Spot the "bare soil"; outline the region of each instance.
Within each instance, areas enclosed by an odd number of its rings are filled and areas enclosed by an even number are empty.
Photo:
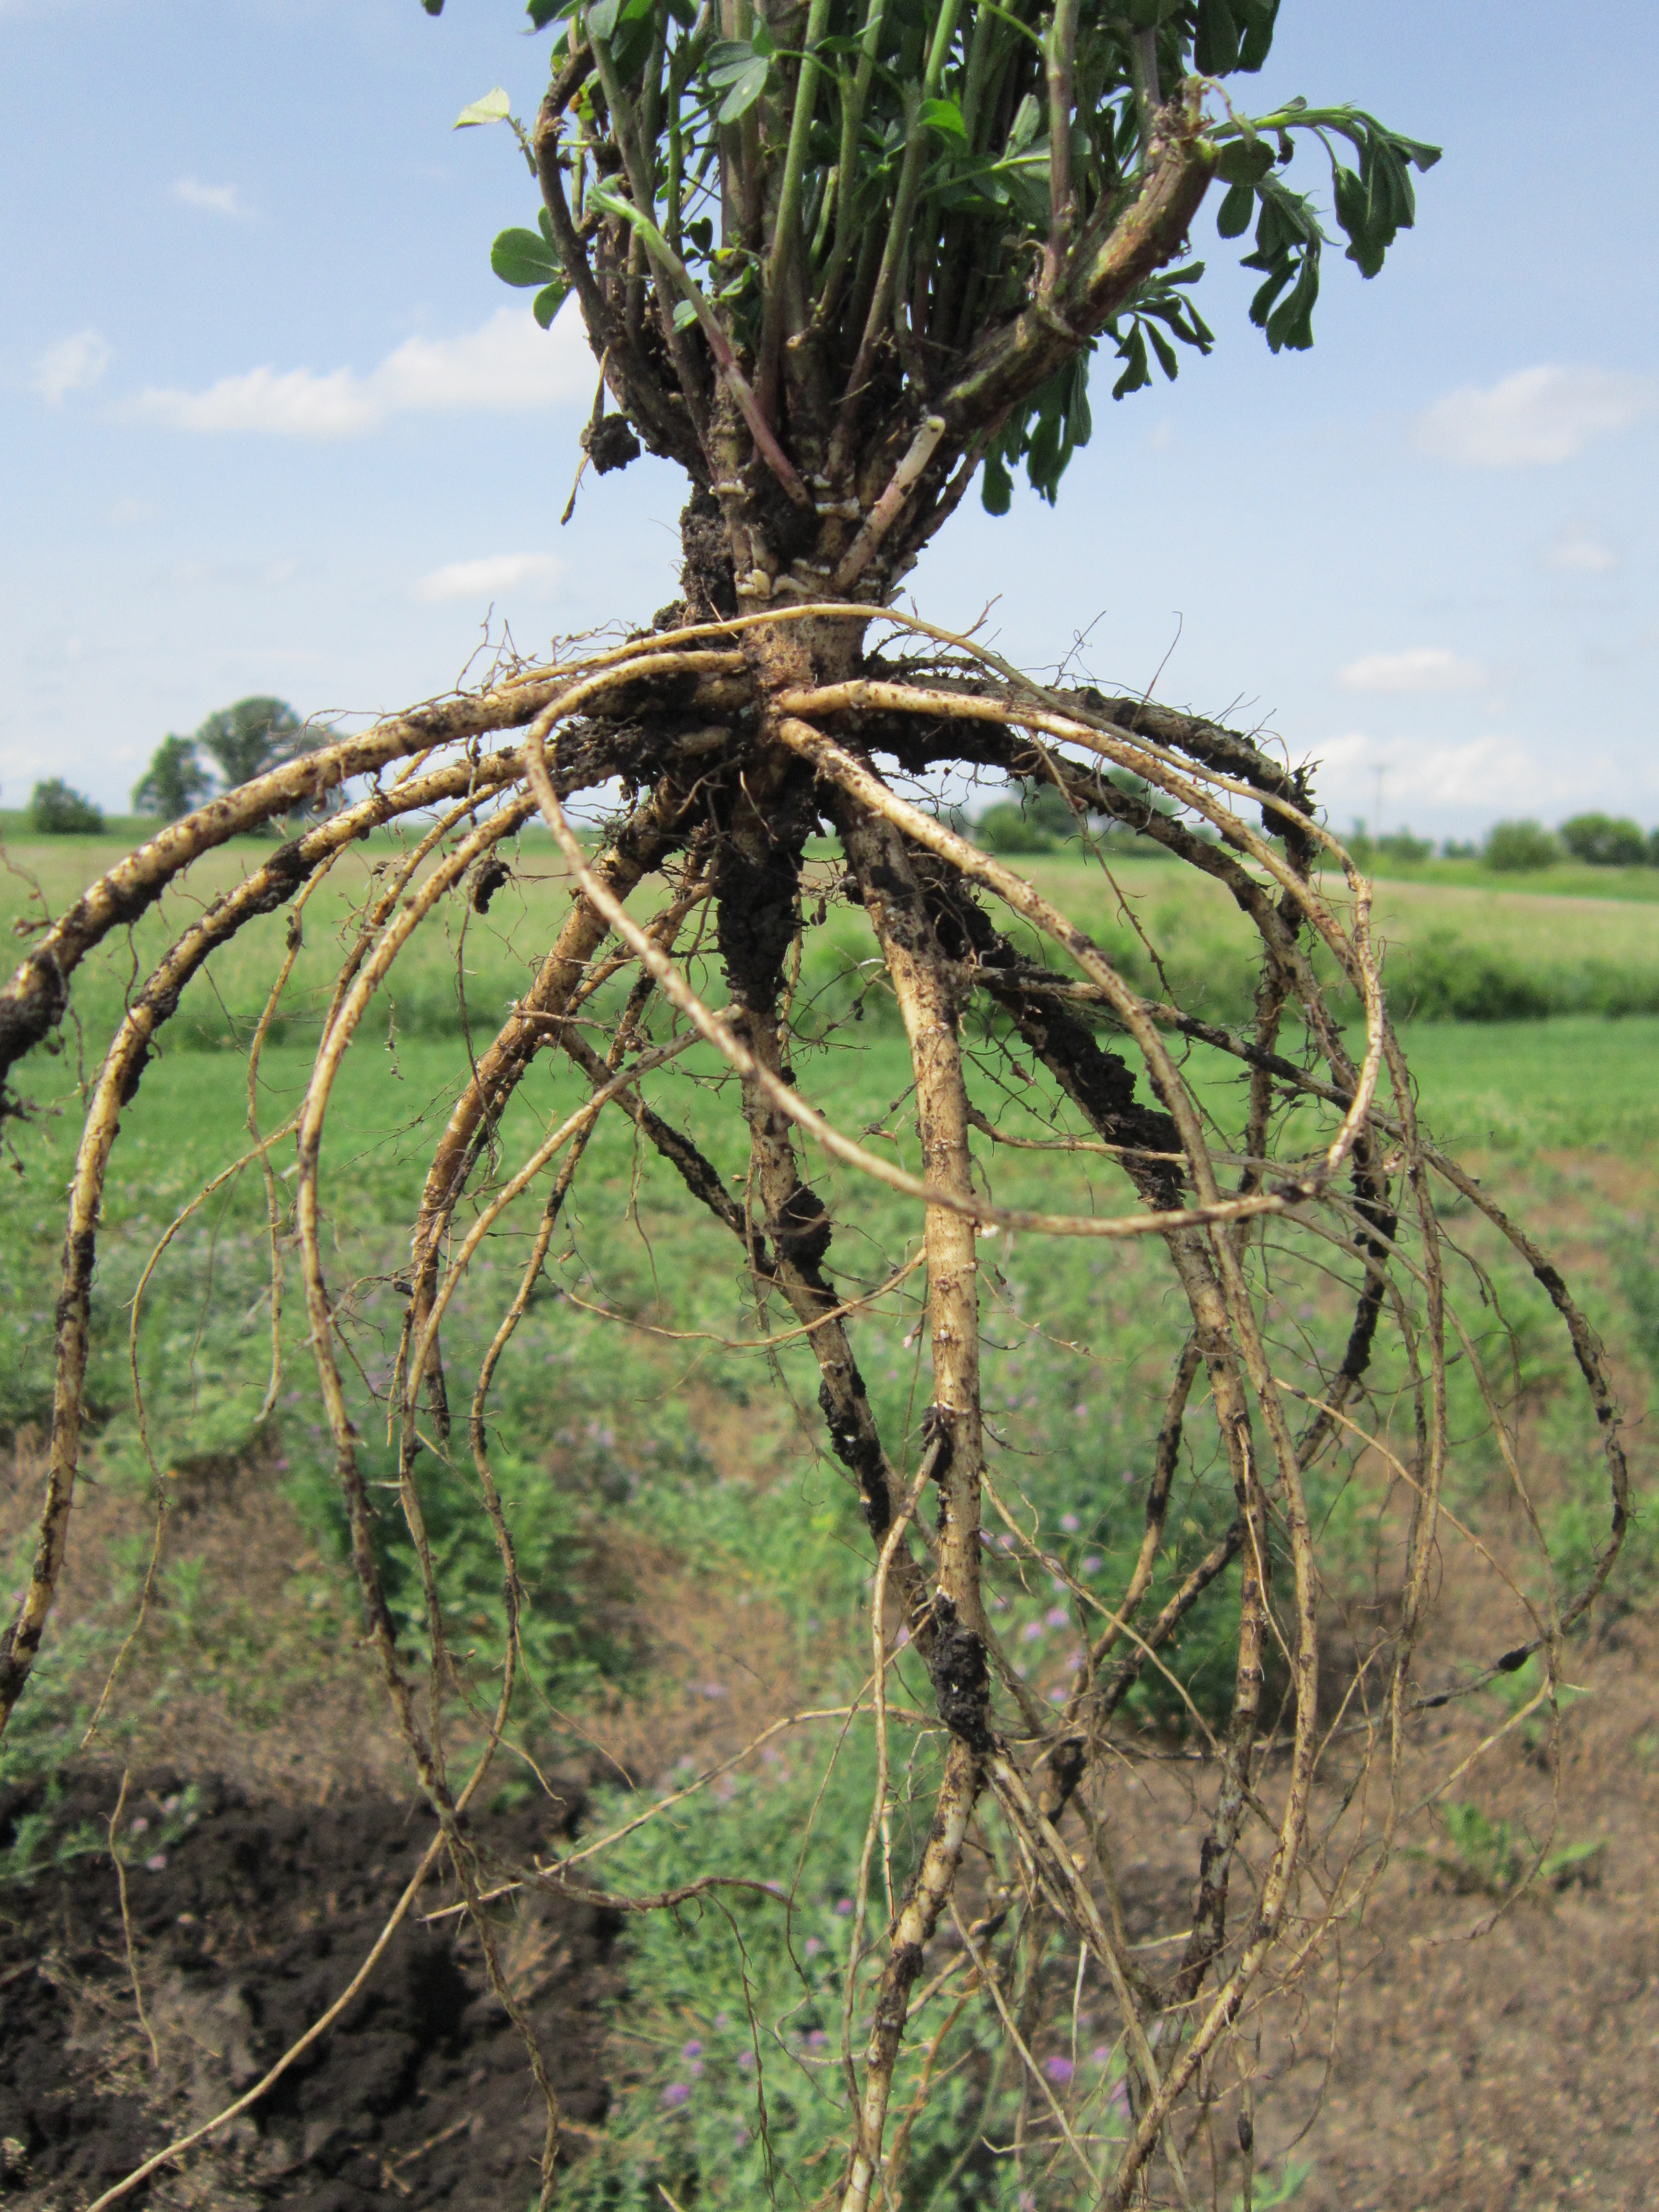
[[[1647,2212],[1659,2192],[1659,1620],[1626,1615],[1592,1644],[1571,1649],[1567,1674],[1585,1694],[1565,1707],[1555,1747],[1545,1729],[1519,1729],[1480,1756],[1446,1797],[1476,1802],[1494,1823],[1507,1820],[1518,1843],[1601,1845],[1554,1882],[1489,1883],[1490,1864],[1461,1856],[1433,1815],[1410,1818],[1359,1926],[1243,2026],[1242,2052],[1254,2079],[1258,2173],[1277,2184],[1288,2164],[1309,2167],[1293,2201],[1304,2212]],[[1164,1929],[1191,1895],[1199,1836],[1179,1759],[1141,1764],[1117,1796],[1112,1822],[1132,1940]],[[1508,1717],[1489,1695],[1424,1717],[1403,1764],[1401,1799],[1408,1814]],[[1220,2204],[1236,2203],[1239,2168],[1230,2108],[1215,2130]],[[1316,1796],[1316,1826],[1337,1811],[1329,1789]],[[1342,1858],[1340,1825],[1327,1869]],[[1419,1680],[1437,1674],[1431,1646]],[[1194,2151],[1206,2172],[1208,2143]]]
[[[155,2051],[136,2014],[116,1871],[107,1853],[88,1853],[26,1887],[0,1891],[0,2193],[31,2208],[82,2206],[155,2150],[230,2104],[331,2004],[374,1942],[428,1843],[431,1821],[416,1802],[365,1794],[307,1806],[260,1799],[215,1781],[161,1771],[130,1785],[118,1833],[127,1858],[131,1941]],[[355,2005],[231,2130],[131,2201],[154,2205],[289,2206],[321,2212],[399,2203],[523,2212],[538,2182],[543,2112],[518,2034],[488,1987],[476,1943],[456,1919],[404,1922]],[[566,2118],[579,2127],[600,2122],[607,2103],[600,2055],[614,1919],[599,1907],[548,1899],[517,1912],[503,1931],[507,1964],[539,2030]],[[106,1833],[119,1777],[93,1767],[68,1774],[51,1808],[54,1834]],[[0,1847],[45,1798],[40,1786],[0,1798]],[[546,1846],[551,1823],[509,1820],[520,1850]],[[421,1899],[428,1913],[450,1899],[435,1878]]]
[[[1294,2203],[1308,2212],[1632,2212],[1659,2202],[1659,1620],[1650,1597],[1569,1646],[1566,1676],[1577,1691],[1555,1733],[1528,1724],[1488,1741],[1510,1710],[1488,1692],[1416,1723],[1400,1778],[1407,1819],[1363,1922],[1243,2027],[1239,2050],[1253,2071],[1261,2186],[1306,2166]],[[133,1951],[155,2054],[136,2014],[115,1869],[105,1849],[0,1895],[0,2202],[58,2212],[84,2206],[150,2151],[228,2103],[334,1999],[370,1948],[428,1835],[352,1637],[308,1647],[292,1626],[304,1611],[303,1538],[255,1469],[203,1485],[173,1534],[173,1556],[209,1560],[223,1626],[247,1613],[274,1622],[272,1650],[313,1654],[292,1677],[276,1662],[280,1716],[249,1729],[216,1683],[178,1675],[176,1628],[161,1616],[124,1677],[124,1705],[137,1717],[121,1749],[71,1767],[52,1812],[53,1836],[105,1838],[126,1759],[131,1766],[124,1826]],[[521,2212],[534,2190],[542,2118],[520,2043],[487,1986],[475,1942],[455,1918],[406,1926],[343,2021],[227,2138],[129,2200],[149,2207],[468,2205]],[[653,1698],[585,1716],[586,1744],[562,1778],[566,1802],[491,1818],[501,1847],[525,1858],[580,1819],[584,1777],[659,1785],[687,1756],[702,1767],[800,1701],[802,1631],[763,1601],[708,1603],[668,1556],[629,1561],[640,1619],[653,1636]],[[540,2028],[575,2152],[605,2118],[627,1966],[603,1906],[538,1899],[502,1923],[512,1976]],[[1187,1752],[1153,1745],[1113,1782],[1109,1827],[1133,1941],[1185,1924],[1200,1840]],[[1414,1669],[1428,1688],[1513,1640],[1513,1601],[1448,1543],[1439,1624]],[[1540,1845],[1600,1844],[1560,1879],[1513,1887],[1455,1848],[1430,1798],[1464,1759],[1469,1766],[1446,1793]],[[100,1547],[131,1538],[111,1499],[90,1490],[64,1619],[98,1613]],[[1229,2114],[1211,2168],[1200,2142],[1188,2165],[1231,2207],[1241,2178]],[[0,1537],[24,1524],[38,1495],[35,1467],[22,1457],[0,1500]],[[43,1800],[39,1788],[0,1798],[0,1850]],[[1336,1868],[1347,1835],[1330,1790],[1315,1803]]]

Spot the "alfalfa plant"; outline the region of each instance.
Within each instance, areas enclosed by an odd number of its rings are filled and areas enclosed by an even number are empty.
[[[7,1711],[24,1688],[53,1602],[76,1486],[100,1195],[124,1110],[151,1049],[210,953],[259,916],[291,903],[290,940],[250,1049],[248,1162],[270,1202],[274,1311],[294,1243],[370,1638],[447,1852],[548,2103],[543,2202],[556,2189],[556,2108],[534,2031],[501,1966],[480,1854],[478,1790],[502,1734],[515,1728],[520,1595],[508,1515],[492,1471],[489,1394],[602,1112],[625,1115],[739,1255],[774,1334],[811,1346],[830,1448],[857,1492],[870,1575],[863,1687],[836,1721],[872,1731],[873,1781],[851,1898],[837,2058],[821,2078],[840,2103],[834,2163],[788,2177],[790,2193],[853,2211],[905,2198],[908,2146],[939,2083],[970,2079],[954,2172],[988,2202],[1192,2202],[1194,2146],[1249,2070],[1243,2021],[1362,1901],[1388,1858],[1399,1792],[1357,1793],[1368,1760],[1396,1782],[1413,1709],[1449,1439],[1448,1353],[1479,1370],[1446,1294],[1437,1200],[1480,1209],[1548,1291],[1604,1434],[1613,1525],[1583,1588],[1538,1604],[1520,1656],[1555,1650],[1605,1580],[1623,1528],[1626,1480],[1601,1355],[1562,1279],[1421,1129],[1369,929],[1369,888],[1322,825],[1307,779],[1246,737],[1151,702],[1045,688],[964,638],[893,607],[898,583],[976,481],[994,512],[1019,466],[1049,501],[1091,425],[1091,374],[1103,358],[1118,398],[1211,346],[1188,237],[1213,187],[1225,238],[1254,228],[1252,313],[1274,349],[1311,343],[1322,220],[1288,173],[1304,154],[1327,165],[1339,229],[1363,276],[1414,219],[1413,178],[1434,151],[1352,107],[1237,106],[1274,33],[1276,0],[532,0],[537,26],[556,23],[550,83],[538,115],[515,125],[541,197],[535,224],[497,240],[494,263],[545,323],[577,301],[611,411],[601,403],[583,441],[600,471],[642,444],[679,463],[692,493],[684,517],[684,600],[631,638],[513,669],[275,769],[162,830],[42,932],[0,1004],[0,1070],[50,1038],[99,940],[160,897],[199,853],[349,784],[356,793],[197,915],[140,988],[88,1093],[70,1199],[48,1482],[33,1568],[0,1662]],[[430,1694],[422,1698],[381,1584],[347,1316],[329,1278],[330,1209],[350,1207],[322,1172],[324,1127],[343,1056],[416,933],[483,909],[507,878],[516,834],[539,814],[564,858],[573,903],[494,1040],[471,1056],[412,1226],[402,1343],[387,1404],[403,1511],[423,1577]],[[1165,1255],[1188,1322],[1143,1482],[1145,1531],[1120,1585],[1104,1591],[1070,1573],[988,1442],[980,1381],[990,1238],[1145,1240]],[[943,805],[965,773],[1012,776],[1056,789],[1081,820],[1127,824],[1230,893],[1260,966],[1253,1019],[1234,1030],[1134,987],[1042,890],[951,827]],[[1156,1670],[1186,1697],[1178,1646],[1206,1592],[1237,1589],[1232,1687],[1224,1717],[1193,1708],[1192,1787],[1206,1793],[1202,1850],[1170,1948],[1130,1949],[1109,1826],[1127,1699]],[[814,933],[849,902],[909,1042],[916,1164],[854,1133],[814,1088],[794,988]],[[410,827],[404,853],[374,880],[318,1033],[302,1099],[280,1129],[261,1131],[257,1062],[303,936],[310,890],[353,841],[387,823]],[[507,1626],[487,1744],[469,1773],[440,1726],[465,1685],[487,1677],[456,1657],[427,1538],[422,1482],[462,1480],[489,1517],[506,1586]],[[1391,1554],[1395,1626],[1344,1689],[1319,1680],[1321,1543],[1310,1486],[1337,1468],[1406,1501]],[[1040,1701],[1002,1649],[988,1562],[1053,1578],[1088,1628],[1071,1689]],[[882,1434],[855,1354],[862,1319],[925,1283],[927,1409],[913,1434]],[[1109,2019],[1127,2105],[1109,2124],[1047,2063],[1069,2010]],[[586,1094],[514,1166],[498,1157],[507,1107],[542,1054],[564,1054]],[[674,1084],[724,1071],[750,1164],[735,1188],[687,1133]],[[477,1373],[445,1365],[444,1320],[489,1291],[481,1252],[509,1254],[515,1285]],[[717,1909],[724,1885],[787,1892],[790,1868],[746,1863],[740,1833],[707,1870],[625,1910]],[[1304,1330],[1293,1357],[1270,1328],[1271,1285],[1295,1273],[1337,1285],[1346,1310]],[[915,1227],[888,1273],[863,1267],[860,1192],[872,1182],[904,1201]],[[998,1155],[1044,1153],[1052,1199],[1011,1208],[994,1195]],[[1219,1534],[1188,1556],[1170,1498],[1207,1488]],[[1195,1075],[1194,1053],[1242,1072],[1229,1131]],[[604,1837],[519,1881],[576,1884],[603,1869]],[[1310,1808],[1327,1777],[1364,1835],[1338,1850]],[[624,796],[595,849],[566,809],[584,793]],[[1050,1132],[1024,1136],[998,1105],[1018,1078]],[[901,1649],[925,1665],[930,1711],[892,1693]],[[1346,1029],[1314,965],[1328,957],[1359,1018]],[[540,1203],[528,1244],[505,1242],[520,1205]],[[827,832],[837,866],[809,877],[807,850]],[[723,985],[692,980],[708,931]],[[513,121],[492,94],[462,119]]]

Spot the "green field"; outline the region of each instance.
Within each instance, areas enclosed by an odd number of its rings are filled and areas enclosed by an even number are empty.
[[[1396,1021],[1474,1024],[1583,1016],[1659,1016],[1659,916],[1633,895],[1586,896],[1583,884],[1620,875],[1659,884],[1659,872],[1561,870],[1562,884],[1522,889],[1403,879],[1378,884],[1372,918]],[[1223,886],[1160,859],[1112,859],[1109,876],[1094,861],[1065,856],[1024,859],[1018,865],[1087,927],[1136,988],[1228,1024],[1249,1019],[1256,980],[1251,934]],[[422,930],[403,957],[374,1018],[383,1036],[488,1035],[532,972],[567,900],[558,857],[544,831],[530,828],[514,850],[514,879],[482,915]],[[89,1038],[108,1033],[127,994],[202,902],[262,863],[270,844],[240,839],[200,860],[182,888],[87,962],[76,982],[76,1011]],[[252,1030],[279,959],[288,920],[281,912],[252,925],[210,963],[210,988],[193,988],[169,1031],[167,1050],[236,1049]],[[304,948],[273,1034],[299,1040],[316,1020],[372,872],[392,866],[400,848],[388,832],[351,848],[311,896]],[[0,915],[15,929],[67,905],[84,883],[125,848],[112,838],[12,841],[0,883]],[[848,975],[874,947],[858,910],[837,908],[808,957],[800,1002],[843,1011]],[[838,872],[825,849],[816,872],[828,889]],[[1339,878],[1327,886],[1340,911],[1346,893]]]
[[[741,1252],[617,1114],[601,1117],[538,1291],[500,1371],[490,1440],[530,1600],[520,1731],[539,1756],[566,1742],[564,1719],[649,1694],[667,1659],[627,1599],[641,1561],[667,1562],[681,1605],[753,1613],[802,1694],[845,1695],[869,1579],[868,1541],[844,1475],[823,1449],[815,1368],[779,1304],[758,1312]],[[263,1466],[313,1544],[252,1607],[191,1554],[189,1515],[175,1516],[149,1623],[106,1737],[137,1747],[174,1684],[212,1685],[244,1728],[279,1727],[291,1686],[349,1647],[355,1608],[291,1240],[284,1232],[283,1387],[262,1425],[271,1319],[263,1186],[246,1170],[185,1222],[148,1289],[136,1337],[154,1474],[132,1410],[127,1336],[137,1279],[168,1224],[246,1147],[244,1048],[283,948],[283,914],[251,928],[196,988],[125,1116],[106,1200],[94,1304],[88,1476],[125,1516],[94,1593],[58,1629],[6,1744],[7,1772],[60,1760],[84,1719],[100,1654],[131,1619],[155,1510],[216,1465]],[[1659,1364],[1659,1264],[1644,1161],[1659,1139],[1659,1012],[1406,1025],[1424,1121],[1502,1200],[1564,1242],[1591,1316],[1638,1400]],[[1121,1577],[1139,1538],[1141,1486],[1184,1316],[1158,1245],[1001,1237],[984,1244],[986,1406],[998,1494],[1016,1522],[1084,1583]],[[352,1407],[371,1483],[391,1481],[384,1400],[403,1303],[397,1287],[427,1157],[469,1066],[556,927],[568,896],[547,840],[527,837],[489,913],[423,933],[373,1008],[343,1066],[323,1156],[328,1273],[350,1352]],[[24,1446],[48,1419],[63,1197],[79,1132],[77,1085],[168,934],[269,848],[242,842],[210,856],[157,913],[87,964],[61,1049],[25,1063],[0,1194],[0,1425]],[[1631,1005],[1659,1004],[1659,923],[1637,903],[1389,882],[1376,898],[1392,985],[1434,958],[1462,973],[1618,978]],[[1605,1516],[1594,1438],[1548,1303],[1467,1209],[1449,1209],[1455,1235],[1500,1286],[1495,1309],[1473,1267],[1454,1267],[1457,1308],[1525,1422],[1548,1529],[1568,1577],[1583,1569]],[[635,2021],[647,2049],[612,2124],[614,2204],[652,2202],[664,2081],[687,2031],[710,2036],[747,1998],[794,2019],[802,1999],[775,1923],[746,1917],[746,1965],[708,1921],[690,1933],[653,1918],[639,1936]],[[871,944],[860,914],[840,909],[801,979],[800,1087],[842,1127],[915,1168],[907,1048],[889,1007],[859,981]],[[745,1832],[779,1843],[816,1819],[814,1887],[796,1930],[813,1929],[825,2006],[867,1797],[866,1746],[826,1773],[799,1758],[740,1784]],[[1244,927],[1213,884],[1138,860],[1115,878],[1176,993],[1231,1020],[1252,984]],[[398,849],[380,840],[344,857],[305,909],[305,947],[261,1067],[260,1126],[292,1113],[311,1069],[307,1042],[371,873]],[[469,1462],[422,1455],[419,1480],[447,1609],[477,1642],[471,1692],[484,1692],[502,1630],[501,1577]],[[854,1340],[893,1458],[914,1464],[927,1383],[917,1274],[859,1315]],[[916,1251],[915,1208],[816,1158],[805,1165],[838,1224],[830,1263],[846,1297],[870,1296]],[[1286,1363],[1340,1342],[1356,1263],[1269,1242],[1271,1350]],[[1144,1681],[1129,1714],[1161,1741],[1227,1702],[1237,1600],[1218,1589],[1192,1618],[1170,1684]],[[451,1401],[465,1403],[480,1355],[514,1290],[539,1208],[538,1193],[504,1218],[444,1330]],[[1044,1579],[993,1557],[992,1616],[1037,1695],[1064,1693],[1076,1635]],[[733,1084],[708,1053],[693,1053],[643,1088],[740,1185],[749,1148]],[[1203,1552],[1233,1506],[1212,1417],[1194,1410],[1160,1589]],[[1315,1480],[1328,1573],[1364,1585],[1386,1506],[1346,1459]],[[11,847],[1,912],[20,922],[62,908],[110,849],[69,840]],[[1109,884],[1066,858],[1024,864],[1144,981],[1152,970]],[[648,1890],[700,1871],[718,1808],[705,1802],[675,1830],[651,1829],[610,1863],[611,1880]],[[1062,1112],[1041,1087],[1012,1085],[994,1029],[973,1035],[973,1100],[1007,1134],[1044,1135]],[[1454,1368],[1454,1504],[1474,1515],[1505,1482],[1467,1365]],[[508,1170],[585,1091],[568,1062],[545,1060],[523,1085],[499,1136]],[[732,2203],[762,2202],[737,2084],[731,2106],[712,2100],[702,2157]],[[984,1142],[975,1151],[988,1188],[1007,1206],[1055,1203],[1053,1158]],[[413,1651],[426,1636],[414,1561],[389,1498],[380,1536],[392,1601]],[[1238,1135],[1245,1102],[1236,1062],[1194,1046],[1188,1069],[1223,1137]],[[1075,1159],[1065,1166],[1066,1205],[1109,1213],[1129,1203],[1114,1170]],[[805,2095],[780,2124],[805,2156],[835,2110]],[[933,1754],[922,1745],[909,1771],[912,1798],[927,1801]],[[5,1565],[15,1587],[27,1547],[21,1528]],[[1401,1378],[1383,1362],[1376,1377],[1385,1407]],[[1653,1451],[1638,1433],[1637,1475],[1651,1483]],[[718,997],[716,964],[705,951],[694,973]]]
[[[616,1115],[601,1119],[550,1268],[559,1293],[532,1304],[497,1389],[501,1446],[529,1475],[553,1437],[573,1468],[544,1536],[555,1547],[595,1504],[592,1484],[624,1464],[648,1515],[679,1514],[695,1492],[703,1534],[717,1543],[721,1514],[685,1385],[739,1401],[778,1367],[803,1413],[795,1437],[771,1441],[799,1465],[803,1500],[857,1528],[842,1480],[817,1454],[812,1364],[795,1340],[779,1350],[725,1348],[763,1335],[738,1249]],[[401,1303],[394,1291],[427,1157],[468,1067],[556,930],[568,896],[548,840],[527,836],[489,914],[422,932],[375,1002],[343,1067],[325,1146],[324,1202],[332,1213],[331,1266],[360,1333],[360,1427],[372,1438]],[[1056,1413],[1042,1453],[1011,1445],[1019,1488],[1046,1522],[1068,1512],[1106,1541],[1102,1468],[1143,1446],[1178,1322],[1148,1248],[1062,1241],[1000,1254],[1009,1338],[989,1358],[1009,1406]],[[148,1480],[129,1401],[126,1311],[139,1271],[173,1216],[247,1146],[243,1051],[279,958],[288,920],[278,912],[246,930],[193,988],[125,1117],[105,1206],[91,1390],[103,1462],[137,1486]],[[1557,1154],[1640,1156],[1659,1138],[1658,1016],[1407,1024],[1424,1122],[1447,1146],[1480,1155],[1489,1179],[1521,1208]],[[61,1202],[78,1133],[76,1085],[167,936],[266,849],[246,842],[212,854],[166,904],[86,963],[58,1056],[37,1052],[16,1079],[30,1113],[6,1127],[15,1171],[0,1182],[0,1420],[14,1429],[46,1418]],[[269,1293],[262,1186],[246,1170],[185,1224],[149,1288],[137,1341],[158,1462],[250,1449],[264,1385]],[[1635,905],[1388,883],[1377,892],[1377,927],[1407,962],[1449,938],[1468,963],[1589,963],[1659,994],[1659,931]],[[1231,1018],[1251,982],[1245,927],[1216,885],[1158,861],[1122,864],[1111,884],[1067,858],[1029,863],[1042,886],[1078,914],[1133,974],[1149,957],[1123,919],[1128,907],[1180,998]],[[914,1168],[906,1051],[890,1006],[871,993],[852,1021],[871,941],[861,914],[842,908],[802,977],[797,1004],[818,1046],[799,1054],[801,1086],[846,1129],[877,1131],[892,1157]],[[307,1044],[372,872],[392,863],[398,848],[379,839],[345,855],[306,908],[304,947],[262,1064],[260,1125],[269,1130],[295,1109],[310,1066]],[[835,1255],[853,1295],[879,1282],[915,1249],[908,1204],[818,1161],[807,1168],[842,1220]],[[734,1181],[743,1176],[748,1141],[726,1073],[701,1051],[645,1085]],[[288,1389],[277,1417],[292,1483],[324,1519],[331,1514],[292,1252],[285,1259]],[[859,1328],[883,1430],[908,1434],[921,1370],[914,1278]],[[491,1334],[535,1217],[527,1200],[480,1260],[477,1297],[447,1325],[447,1355],[465,1375]],[[83,881],[93,849],[67,839],[12,847],[3,886],[8,920],[59,910]],[[507,1166],[584,1093],[562,1060],[524,1085],[500,1135]],[[1039,1090],[1012,1098],[993,1032],[977,1049],[975,1103],[1013,1133],[1042,1134],[1056,1109]],[[983,1173],[1006,1205],[1053,1204],[1049,1163],[984,1142]],[[1224,1135],[1238,1136],[1244,1102],[1237,1063],[1194,1045],[1188,1066]],[[546,1649],[581,1680],[622,1660],[562,1617]],[[1073,1171],[1071,1204],[1111,1212],[1128,1203],[1115,1182]],[[1642,1239],[1627,1219],[1597,1231],[1640,1273]],[[1105,1316],[1110,1363],[1058,1347],[1100,1338]],[[694,972],[718,998],[718,970],[705,951]],[[1333,1310],[1330,1284],[1310,1290],[1310,1310]],[[1079,1427],[1085,1407],[1087,1448],[1053,1448]],[[1594,1285],[1614,1339],[1630,1331]]]

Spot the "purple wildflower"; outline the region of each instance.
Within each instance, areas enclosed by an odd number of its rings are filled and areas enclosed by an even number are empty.
[[[663,2089],[661,2100],[665,2106],[673,2109],[677,2109],[685,2105],[692,2095],[690,2084],[675,2081]]]

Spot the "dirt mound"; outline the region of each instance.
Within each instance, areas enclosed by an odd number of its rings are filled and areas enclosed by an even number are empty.
[[[362,1795],[307,1807],[257,1799],[231,1785],[155,1772],[131,1784],[118,1834],[126,1867],[132,1944],[155,2051],[134,2002],[108,1828],[120,1781],[106,1768],[66,1774],[49,1798],[40,1784],[0,1794],[0,1849],[32,1874],[0,1892],[0,2197],[40,2209],[83,2205],[167,2141],[220,2111],[263,2073],[339,1995],[371,1947],[430,1839],[431,1820],[416,1803]],[[521,2212],[536,2189],[544,2118],[521,2043],[487,1985],[476,1936],[456,1917],[404,1924],[344,2018],[241,2121],[129,2200],[135,2204],[304,2207],[306,2212],[450,2204]],[[585,1903],[541,1898],[503,1909],[501,1953],[514,1990],[537,2020],[566,2119],[591,2128],[607,2106],[600,2058],[614,1917]],[[491,1843],[526,1856],[569,1825],[577,1805],[493,1819]],[[416,1910],[430,1914],[453,1895],[434,1875]]]

